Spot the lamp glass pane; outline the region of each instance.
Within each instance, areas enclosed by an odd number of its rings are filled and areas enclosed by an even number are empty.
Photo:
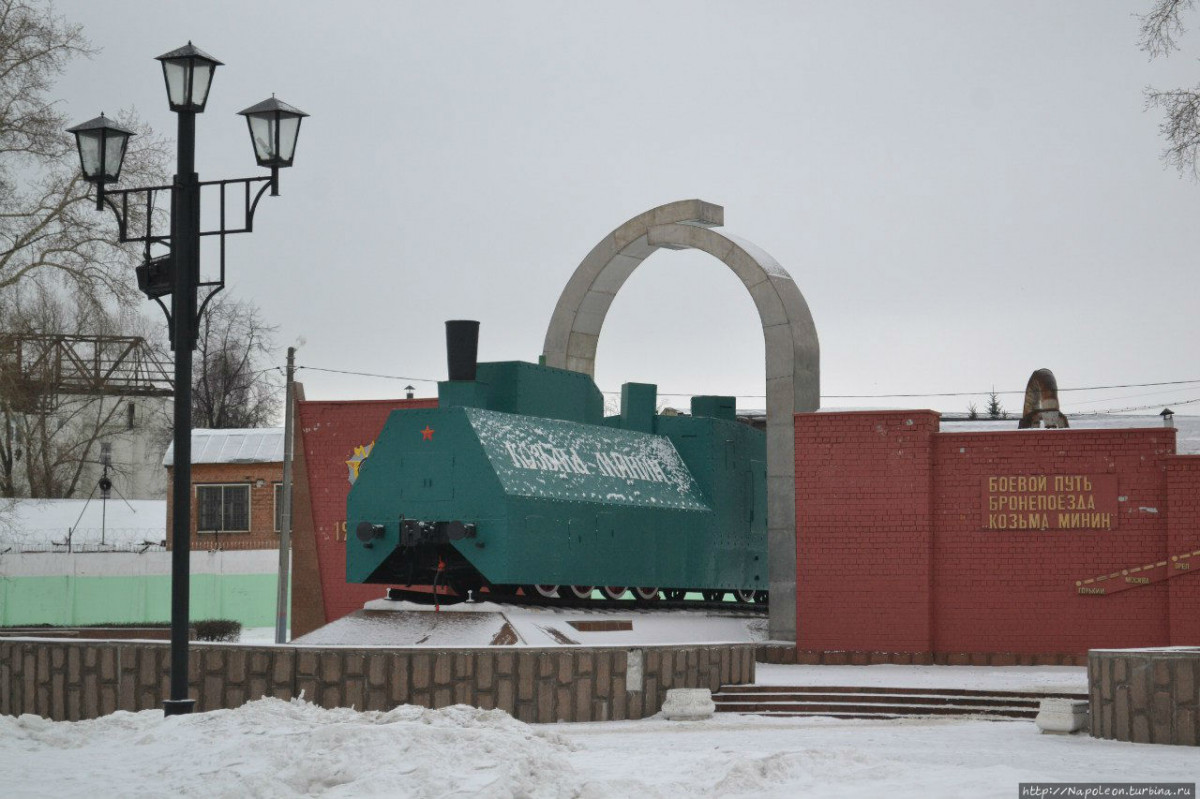
[[[268,162],[275,158],[274,129],[273,120],[255,115],[248,117],[249,126],[256,155],[259,162]]]
[[[192,97],[191,101],[197,108],[205,105],[213,74],[213,65],[207,62],[196,61],[193,68],[192,79]]]
[[[101,130],[97,129],[76,133],[81,160],[81,167],[85,178],[91,179],[97,176],[101,169],[100,158],[100,145],[103,134]]]
[[[109,130],[107,134],[107,139],[104,156],[105,156],[104,173],[105,179],[109,181],[118,181],[129,135],[123,133]]]
[[[162,61],[163,68],[168,90],[169,102],[172,107],[182,106],[186,105],[189,86],[187,85],[188,71],[185,61]]]
[[[301,117],[283,117],[279,123],[279,156],[283,162],[291,162],[293,158]]]

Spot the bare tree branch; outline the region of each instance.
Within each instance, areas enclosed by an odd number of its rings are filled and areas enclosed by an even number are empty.
[[[65,129],[67,122],[50,96],[54,81],[72,58],[94,54],[78,25],[71,25],[31,0],[0,0],[0,293],[41,274],[80,295],[113,297],[119,302],[131,302],[136,296],[132,271],[144,254],[135,245],[118,245],[113,216],[95,211],[88,185],[80,178],[73,144]],[[163,141],[129,114],[120,114],[120,122],[140,132],[132,141],[123,172],[129,180],[161,183],[166,172],[167,149]]]
[[[1167,144],[1161,156],[1165,164],[1174,167],[1181,173],[1191,171],[1193,179],[1200,179],[1198,168],[1198,157],[1200,153],[1200,86],[1195,89],[1182,89],[1166,91],[1146,90],[1146,107],[1162,109],[1164,116],[1159,128]]]
[[[1193,89],[1157,90],[1149,86],[1145,91],[1147,110],[1153,108],[1162,110],[1164,118],[1160,125],[1160,131],[1167,143],[1161,155],[1164,164],[1175,168],[1181,175],[1190,172],[1193,179],[1200,179],[1200,86]],[[1167,56],[1171,51],[1179,49],[1178,39],[1185,31],[1180,14],[1194,8],[1195,0],[1156,0],[1149,12],[1142,16],[1139,46],[1153,58]]]
[[[274,336],[278,328],[263,323],[260,308],[251,302],[230,299],[228,295],[220,294],[213,298],[201,319],[193,376],[193,425],[198,428],[252,428],[276,425],[281,404],[281,388],[271,362],[275,350]]]
[[[1139,48],[1149,53],[1151,58],[1169,55],[1172,51],[1179,49],[1177,40],[1185,31],[1181,18],[1181,13],[1192,8],[1195,0],[1157,0],[1150,11],[1140,17],[1142,23],[1139,38]]]
[[[23,373],[18,362],[4,360],[4,353],[0,353],[0,496],[12,497],[26,495],[37,498],[71,497],[79,490],[88,466],[93,463],[97,443],[124,430],[117,413],[124,403],[120,397],[102,395],[56,398],[56,386],[51,372]],[[0,314],[6,333],[79,333],[112,334],[123,322],[100,306],[79,303],[35,282],[0,294]]]

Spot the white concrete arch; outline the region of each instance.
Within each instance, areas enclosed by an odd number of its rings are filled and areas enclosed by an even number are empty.
[[[770,636],[777,640],[795,640],[796,610],[796,562],[794,413],[819,409],[819,343],[809,307],[788,272],[766,252],[746,241],[710,228],[723,225],[723,207],[697,199],[672,202],[633,217],[605,237],[585,257],[568,282],[556,306],[544,342],[545,364],[593,375],[599,334],[614,297],[634,269],[658,248],[701,250],[721,260],[738,276],[748,290],[758,310],[765,340],[766,376],[768,503],[768,580],[771,593]]]

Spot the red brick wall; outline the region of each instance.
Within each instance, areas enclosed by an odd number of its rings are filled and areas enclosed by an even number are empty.
[[[360,608],[366,601],[382,597],[383,587],[376,585],[347,584],[345,580],[345,520],[346,502],[350,486],[347,461],[352,457],[356,446],[368,446],[375,440],[392,409],[436,407],[437,399],[340,401],[298,401],[295,443],[297,473],[295,534],[292,636],[298,636]],[[313,579],[319,580],[319,588],[311,584]]]
[[[192,549],[279,549],[279,536],[275,529],[275,510],[274,497],[275,485],[282,482],[282,462],[269,463],[243,463],[224,464],[194,463],[191,468],[192,490],[190,524]],[[245,484],[250,486],[250,531],[245,533],[228,532],[214,533],[197,533],[198,504],[196,486],[206,484]],[[173,503],[173,467],[168,466],[167,517],[167,533],[168,549],[174,545],[171,524]]]
[[[936,485],[934,525],[935,630],[934,651],[1040,653],[1084,653],[1087,649],[1162,645],[1168,642],[1167,585],[1161,583],[1101,596],[1080,595],[1075,582],[1163,558],[1166,554],[1166,466],[1175,449],[1175,430],[1163,428],[1119,430],[1044,430],[939,434],[935,440]],[[981,485],[989,475],[1081,475],[1116,473],[1119,516],[1114,530],[985,530]]]
[[[1200,577],[1180,569],[1139,572],[1154,575],[1149,584],[1128,585],[1121,572],[1200,549],[1200,457],[1175,456],[1175,430],[1166,428],[1115,430],[1042,430],[994,432],[940,432],[936,414],[926,411],[800,414],[796,418],[798,648],[803,652],[922,653],[929,661],[948,662],[947,653],[1005,653],[1028,663],[1028,656],[1080,655],[1090,648],[1200,643]],[[988,530],[982,487],[990,475],[1117,475],[1117,529]],[[1090,584],[1105,587],[1105,595],[1081,595],[1080,582],[1115,574],[1116,578]],[[1195,556],[1191,568],[1200,572],[1200,556]]]
[[[1200,549],[1200,456],[1176,456],[1169,460],[1167,470],[1167,496],[1169,511],[1167,517],[1168,569],[1179,574],[1168,582],[1170,605],[1170,639],[1173,644],[1200,645]],[[1190,567],[1185,571],[1176,564],[1186,563]],[[1185,553],[1192,553],[1188,559],[1180,558]]]
[[[803,648],[825,650],[857,649],[864,639],[887,651],[922,652],[930,650],[929,596],[931,559],[930,497],[933,465],[930,439],[937,429],[938,415],[931,410],[882,414],[850,412],[796,415],[796,472],[798,545],[797,582],[797,625]]]

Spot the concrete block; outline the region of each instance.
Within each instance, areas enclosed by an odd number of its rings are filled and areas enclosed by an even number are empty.
[[[414,691],[422,691],[428,689],[431,684],[432,678],[432,658],[427,654],[413,654],[411,664],[412,672],[412,684]]]
[[[337,684],[341,682],[343,678],[343,665],[342,661],[343,655],[340,651],[324,652],[320,657],[320,663],[318,676],[321,681],[326,683]]]
[[[448,652],[440,652],[434,657],[433,676],[435,685],[446,685],[450,683],[452,678],[452,655]]]
[[[1084,700],[1073,700],[1054,698],[1041,699],[1038,713],[1035,719],[1035,724],[1042,733],[1059,734],[1070,734],[1081,730],[1088,726],[1089,718],[1088,702]]]
[[[344,705],[352,707],[358,710],[365,710],[365,705],[364,686],[362,680],[358,679],[348,680],[343,684],[344,699],[343,700]]]
[[[536,701],[536,715],[538,723],[551,723],[555,721],[554,710],[554,688],[545,684],[541,684],[537,692]]]
[[[593,720],[591,715],[592,703],[594,696],[592,688],[593,682],[590,677],[582,677],[574,682],[575,693],[574,702],[575,714],[571,718],[576,721],[589,721]]]
[[[511,714],[515,712],[516,703],[515,702],[514,683],[512,677],[502,677],[497,681],[496,698],[496,707],[502,709]]]
[[[554,690],[555,700],[554,714],[557,720],[567,720],[573,718],[572,697],[572,690],[570,686],[560,686]]]
[[[367,663],[366,668],[368,684],[375,689],[386,685],[387,675],[387,668],[389,657],[388,653],[377,652],[366,655]]]
[[[643,690],[643,654],[642,650],[627,650],[626,655],[625,688],[626,692],[639,692]]]
[[[568,359],[577,358],[593,361],[597,350],[598,334],[583,333],[576,329],[572,333],[568,342],[567,355]]]
[[[487,652],[475,653],[476,665],[475,663],[476,684],[480,690],[490,690],[492,686],[494,670],[494,662],[492,654]]]
[[[664,717],[669,720],[682,720],[687,721],[708,719],[712,717],[715,712],[715,704],[712,699],[712,692],[707,688],[673,688],[666,691],[666,698],[662,706],[662,712]]]

